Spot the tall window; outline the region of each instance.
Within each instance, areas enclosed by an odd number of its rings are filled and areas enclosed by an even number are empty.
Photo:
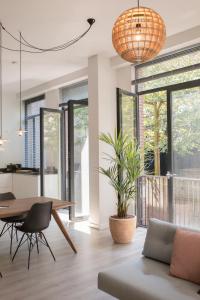
[[[45,106],[45,97],[46,96],[42,95],[35,98],[30,99],[25,101],[25,128],[27,132],[26,131],[25,138],[25,167],[34,168],[39,168],[40,166],[40,108]]]
[[[135,71],[136,79],[131,83],[134,85],[139,96],[139,138],[144,154],[144,160],[148,163],[146,164],[148,173],[154,175],[165,175],[167,171],[168,134],[167,129],[167,93],[171,95],[172,90],[188,87],[188,83],[194,83],[199,81],[200,77],[200,45],[196,45],[191,48],[186,48],[174,53],[167,54],[147,63],[141,64],[135,67]],[[186,125],[185,125],[190,113],[194,116],[197,109],[194,104],[196,95],[194,97],[190,92],[190,98],[191,110],[188,109],[184,103],[182,97],[180,97],[181,107],[178,102],[172,101],[178,107],[173,109],[178,112],[177,122],[180,123],[179,127],[184,129]],[[186,142],[182,143],[181,150],[182,155],[185,155],[188,141],[190,150],[192,144],[196,145],[198,140],[194,134],[193,140],[189,140],[187,136],[183,136]],[[177,137],[174,149],[178,150],[179,141]],[[192,117],[190,127],[193,128]],[[175,129],[173,132],[173,137],[175,140]],[[178,135],[180,140],[180,138],[183,133]],[[187,156],[192,154],[188,151]]]
[[[135,80],[131,82],[137,95],[136,106],[136,112],[137,138],[140,145],[142,162],[144,166],[144,172],[138,181],[137,208],[137,216],[139,224],[148,226],[150,218],[156,218],[170,221],[180,225],[200,229],[200,121],[200,43],[196,45],[163,55],[153,60],[134,66],[135,72]],[[130,108],[127,112],[127,104],[125,97],[121,102],[122,107],[127,120],[130,114]],[[121,122],[122,129],[128,125]]]

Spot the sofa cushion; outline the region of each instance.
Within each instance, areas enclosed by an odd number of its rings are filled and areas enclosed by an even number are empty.
[[[116,266],[98,274],[98,288],[120,300],[192,300],[200,300],[200,295],[197,294],[199,286],[190,282],[169,276],[169,266],[165,264],[140,256]]]
[[[170,268],[170,274],[177,277],[194,282],[195,283],[200,284],[200,233],[198,232],[185,230],[181,229],[177,229],[174,241],[173,251],[171,263]]]
[[[171,260],[172,253],[173,247],[173,243],[177,227],[176,225],[163,221],[162,221],[155,219],[150,219],[145,241],[144,248],[142,254],[146,257],[154,259],[165,263],[170,264]]]

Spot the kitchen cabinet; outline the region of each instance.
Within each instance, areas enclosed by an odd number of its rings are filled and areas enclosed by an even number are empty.
[[[4,173],[0,174],[0,193],[12,192],[13,182],[12,184],[13,177],[12,179],[12,174],[10,173]]]
[[[4,173],[0,174],[0,193],[12,192],[15,196],[17,198],[26,198],[40,196],[40,176],[38,175],[23,174],[11,173]]]
[[[16,198],[24,198],[35,197],[40,196],[40,177],[39,175],[35,175],[19,174],[13,173],[13,192]]]

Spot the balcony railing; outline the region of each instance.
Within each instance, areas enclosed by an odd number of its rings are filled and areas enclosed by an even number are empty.
[[[200,228],[200,179],[196,178],[176,177],[174,177],[173,182],[173,199],[174,197],[173,206],[173,212],[174,222],[177,224],[195,228]]]
[[[139,191],[138,212],[139,216],[138,217],[139,225],[144,226],[148,226],[149,218],[157,218],[163,220],[169,220],[168,197],[168,182],[167,177],[163,176],[154,176],[148,175],[150,176],[144,176],[140,177],[139,182]]]
[[[148,226],[149,218],[157,218],[163,220],[169,221],[169,212],[168,189],[168,180],[166,176],[154,176],[149,175],[140,177],[139,182],[138,205],[138,219],[139,225],[144,226]],[[179,177],[173,177],[173,186],[172,217],[174,223],[184,226],[195,228],[200,228],[200,179],[195,178]]]

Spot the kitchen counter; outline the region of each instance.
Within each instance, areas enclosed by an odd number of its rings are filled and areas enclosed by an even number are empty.
[[[16,174],[31,175],[36,175],[36,176],[40,175],[40,172],[39,171],[35,171],[35,169],[19,169],[15,171],[10,171],[4,168],[5,169],[0,169],[0,174]]]
[[[16,172],[12,172],[15,174],[29,175],[33,175],[37,176],[41,174],[38,172],[31,172],[33,171],[29,172],[25,171],[19,171],[21,172],[18,171]]]
[[[0,193],[4,193],[11,192],[15,195],[16,198],[24,198],[35,197],[40,196],[40,177],[39,173],[33,172],[24,172],[20,171],[22,172],[2,172],[0,175]]]

